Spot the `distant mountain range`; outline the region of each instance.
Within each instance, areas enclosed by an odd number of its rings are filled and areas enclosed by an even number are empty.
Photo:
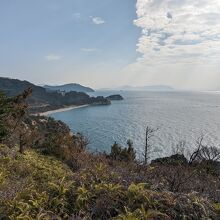
[[[174,88],[170,87],[171,86],[162,85],[146,86],[131,86],[127,85],[125,86],[117,87],[109,89],[102,89],[105,90],[118,90],[133,91],[174,91]]]
[[[20,94],[25,90],[29,88],[32,88],[32,95],[28,98],[28,102],[31,110],[33,112],[42,112],[46,111],[60,108],[73,105],[96,104],[110,104],[110,101],[105,98],[101,96],[99,97],[91,97],[87,94],[83,92],[79,92],[73,91],[62,93],[58,91],[49,91],[41,86],[37,86],[27,81],[20,81],[22,80],[8,78],[0,77],[0,90],[4,92],[6,95],[10,96],[14,96]]]
[[[80,92],[86,92],[84,93],[94,92],[94,90],[92,88],[83,86],[79,84],[73,83],[69,83],[71,84],[57,85],[53,85],[55,86],[49,85],[44,85],[43,87],[47,89],[47,90],[60,91],[69,92],[73,91]]]

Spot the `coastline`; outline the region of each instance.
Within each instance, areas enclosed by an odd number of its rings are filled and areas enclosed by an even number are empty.
[[[45,112],[35,114],[35,115],[46,116],[50,115],[51,114],[56,113],[63,112],[71,110],[85,107],[89,106],[89,104],[85,104],[87,105],[83,105],[75,106],[77,105],[65,107],[59,109],[47,111]]]

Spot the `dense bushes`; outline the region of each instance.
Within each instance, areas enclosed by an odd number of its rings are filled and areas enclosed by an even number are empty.
[[[109,155],[107,157],[113,160],[115,160],[129,162],[135,161],[136,157],[136,153],[133,147],[133,142],[130,140],[127,141],[128,148],[120,146],[120,145],[115,142],[111,147],[111,151]]]
[[[98,157],[87,166],[85,163],[84,168],[74,173],[66,166],[55,158],[41,155],[32,150],[27,150],[25,155],[21,155],[16,152],[12,154],[6,146],[0,146],[0,152],[1,156],[0,163],[1,172],[0,179],[0,192],[1,200],[0,209],[1,217],[8,217],[12,219],[104,219],[188,219],[207,219],[216,216],[214,208],[207,200],[200,197],[195,193],[185,194],[177,194],[169,192],[163,192],[152,190],[150,185],[146,183],[132,183],[126,184],[122,181],[120,173],[110,167]],[[217,202],[214,207],[218,209]]]
[[[108,159],[103,155],[92,155],[84,151],[72,151],[73,157],[77,159],[78,165],[74,172],[69,167],[53,157],[46,155],[42,155],[32,150],[26,150],[25,154],[19,154],[16,148],[11,149],[4,145],[0,146],[0,208],[1,216],[6,216],[12,219],[66,219],[70,218],[77,219],[187,219],[204,219],[213,218],[218,215],[220,198],[217,194],[217,190],[220,185],[219,177],[202,172],[197,168],[180,164],[168,164],[154,163],[149,166],[142,165],[132,162]]]
[[[0,93],[0,141],[8,134],[8,130],[5,124],[5,115],[10,111],[10,107],[6,97],[1,91]]]
[[[57,215],[57,212],[61,217],[62,215],[60,208],[63,204],[63,188],[67,186],[72,176],[72,172],[63,164],[54,158],[41,156],[33,151],[26,151],[25,155],[18,154],[16,151],[12,154],[7,153],[10,152],[6,146],[0,146],[0,155],[1,153],[0,164],[1,176],[4,176],[4,180],[0,183],[0,205],[1,209],[0,212],[3,216],[7,216],[13,219],[35,219],[39,216],[52,215]],[[45,219],[44,217],[39,219]]]

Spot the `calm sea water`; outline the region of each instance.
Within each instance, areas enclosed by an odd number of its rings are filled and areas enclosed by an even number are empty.
[[[146,126],[150,126],[154,128],[159,128],[153,140],[153,147],[156,152],[153,157],[169,155],[173,146],[175,146],[179,141],[186,140],[188,149],[193,149],[195,145],[195,141],[201,134],[205,134],[205,142],[218,146],[220,146],[220,93],[216,92],[129,92],[122,91],[120,92],[107,91],[109,92],[97,92],[93,95],[99,95],[120,94],[124,97],[124,101],[112,101],[112,104],[108,106],[91,106],[58,113],[51,114],[50,116],[63,121],[69,125],[73,132],[81,132],[88,137],[90,142],[89,147],[92,151],[109,151],[111,146],[115,141],[125,146],[128,139],[133,140],[137,153],[140,155],[144,146],[145,140],[145,130]]]

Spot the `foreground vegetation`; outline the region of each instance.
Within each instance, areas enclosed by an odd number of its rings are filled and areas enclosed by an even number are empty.
[[[18,97],[10,98],[0,95],[0,142],[0,219],[112,219],[120,220],[171,219],[220,219],[220,190],[219,153],[217,149],[203,145],[202,139],[199,139],[197,149],[188,157],[181,154],[178,148],[174,156],[158,159],[149,163],[147,159],[150,145],[148,140],[145,150],[145,162],[136,161],[136,156],[132,142],[128,140],[127,147],[121,147],[116,143],[112,146],[110,154],[91,154],[86,149],[88,142],[81,134],[71,134],[69,128],[63,123],[50,118],[27,115],[26,97],[31,94],[27,91]]]
[[[75,219],[206,219],[217,216],[217,209],[219,209],[219,204],[214,204],[194,192],[184,194],[171,192],[164,189],[160,189],[148,181],[138,180],[138,177],[145,178],[155,172],[151,170],[158,168],[151,166],[146,168],[144,176],[138,173],[136,168],[131,165],[130,169],[126,168],[126,164],[117,164],[111,166],[102,158],[98,156],[85,165],[80,170],[74,172],[63,163],[54,157],[42,155],[33,150],[27,150],[25,154],[20,154],[14,149],[13,151],[6,146],[2,145],[0,149],[1,158],[0,162],[1,172],[0,184],[1,208],[2,217],[7,217],[11,219],[66,219],[70,218]],[[130,176],[124,177],[130,173],[131,172]]]

